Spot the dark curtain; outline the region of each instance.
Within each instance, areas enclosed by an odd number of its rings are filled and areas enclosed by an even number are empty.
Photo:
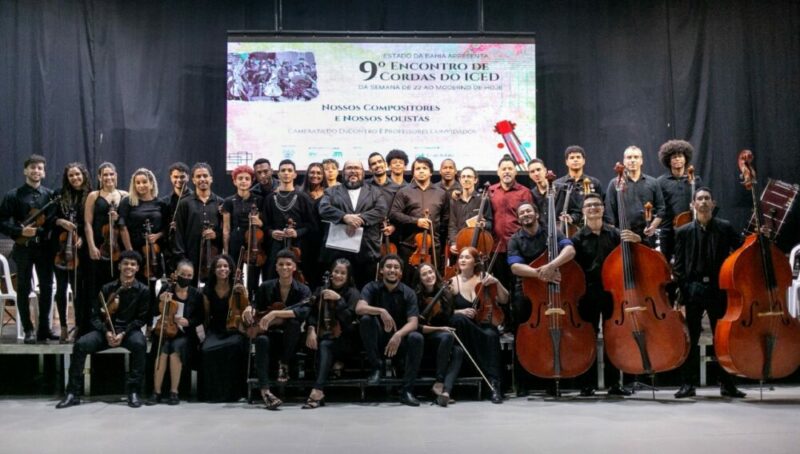
[[[23,159],[34,151],[48,156],[49,186],[59,186],[62,167],[69,161],[83,161],[93,168],[106,159],[118,165],[121,187],[128,187],[128,176],[141,165],[154,169],[167,189],[166,167],[173,161],[207,161],[215,170],[215,191],[225,196],[234,190],[225,174],[225,54],[227,30],[310,30],[478,32],[483,17],[484,30],[537,33],[538,144],[540,157],[559,174],[565,173],[563,149],[570,144],[584,145],[589,155],[587,172],[607,182],[626,145],[636,144],[645,151],[645,172],[656,176],[666,171],[657,160],[658,145],[671,138],[687,138],[697,149],[694,162],[699,174],[715,191],[722,216],[743,227],[750,212],[749,195],[737,182],[736,153],[743,148],[753,148],[762,183],[769,177],[795,183],[800,173],[800,5],[797,1],[697,0],[623,1],[518,0],[302,1],[226,1],[0,0],[0,141],[5,163],[0,170],[4,190],[20,183]],[[800,240],[797,208],[779,243],[785,249]]]

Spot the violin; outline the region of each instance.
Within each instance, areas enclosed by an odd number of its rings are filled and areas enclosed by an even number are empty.
[[[159,300],[159,312],[160,316],[154,326],[154,330],[159,333],[159,357],[161,342],[164,337],[171,339],[177,336],[179,329],[178,325],[175,319],[179,307],[179,303],[173,299],[166,301]],[[175,280],[173,275],[168,281],[169,283],[166,292],[174,293],[175,289]]]
[[[560,283],[548,282],[533,278],[522,278],[523,292],[533,305],[530,318],[518,328],[516,342],[517,354],[521,365],[529,372],[537,377],[556,379],[577,377],[587,371],[596,359],[596,340],[594,328],[580,318],[577,307],[578,302],[585,292],[585,277],[581,268],[573,259],[559,267],[561,278]],[[531,267],[538,268],[554,261],[559,256],[558,237],[559,230],[557,226],[555,211],[555,192],[552,183],[556,177],[550,170],[546,176],[550,182],[548,194],[547,250],[531,263]]]
[[[120,242],[119,231],[115,226],[115,223],[112,219],[112,214],[116,213],[117,207],[116,203],[112,202],[109,205],[109,220],[102,228],[103,243],[99,247],[101,254],[101,259],[104,260],[115,262],[119,260],[120,250],[118,246]],[[112,277],[113,275],[113,264],[112,266]]]
[[[261,267],[267,262],[267,256],[263,246],[264,231],[250,220],[249,220],[246,240],[247,246],[247,261],[248,265]],[[250,217],[258,216],[259,214],[256,204],[251,204]]]
[[[61,199],[61,195],[56,195],[42,207],[37,209],[35,208],[31,208],[28,215],[21,224],[22,228],[34,227],[38,228],[43,226],[47,220],[46,211],[51,205]],[[15,239],[15,243],[21,246],[27,246],[32,242],[37,244],[40,240],[38,234],[33,237],[26,237],[21,235]]]
[[[215,244],[214,240],[203,238],[201,238],[198,268],[198,277],[202,280],[207,280],[210,270],[210,266],[213,258],[219,255],[219,249]],[[207,218],[205,211],[203,213],[202,232],[212,228],[210,222]]]
[[[485,207],[488,199],[490,183],[485,182],[483,188],[475,227],[466,227],[461,229],[458,233],[455,240],[456,248],[459,253],[464,248],[470,246],[476,248],[480,254],[486,256],[490,255],[494,248],[494,242],[492,234],[486,230],[483,226],[485,220],[484,213]],[[458,264],[445,267],[444,279],[449,279],[458,273]],[[444,251],[449,255],[449,250]]]
[[[77,246],[78,236],[74,229],[67,231],[63,231],[59,236],[59,249],[54,259],[54,266],[61,270],[73,271],[77,268],[79,261],[77,251]],[[68,217],[70,223],[75,224],[75,219],[76,215],[74,210],[70,210]]]
[[[330,288],[330,272],[326,271],[323,276],[323,282],[319,294],[317,331],[320,336],[327,334],[332,338],[338,338],[342,332],[342,328],[336,316],[336,301],[329,300],[325,300],[322,295],[323,291]]]
[[[683,315],[671,307],[664,287],[670,282],[671,270],[662,254],[644,245],[623,241],[607,256],[602,269],[602,278],[604,289],[612,294],[614,305],[612,317],[604,321],[603,328],[605,347],[610,360],[618,368],[625,373],[651,375],[679,367],[689,354],[689,339]],[[624,202],[624,193],[627,189],[623,164],[616,163],[617,178],[615,183],[618,205],[618,213],[621,230],[629,229]]]
[[[142,255],[145,260],[145,265],[143,271],[145,278],[149,280],[155,280],[156,278],[158,263],[158,257],[160,254],[160,248],[158,244],[149,240],[152,233],[152,226],[149,219],[145,219],[145,229],[144,233],[145,243],[142,249]]]
[[[380,257],[381,259],[387,255],[392,254],[397,254],[398,250],[396,245],[391,242],[390,236],[384,234],[384,230],[389,226],[389,220],[386,218],[384,218],[380,235]],[[380,260],[376,265],[376,269],[375,280],[378,280],[380,275]]]
[[[432,236],[433,227],[432,224],[430,229],[426,229],[422,232],[415,235],[414,238],[416,249],[409,258],[409,265],[418,266],[423,263],[432,263],[432,256],[430,251],[433,247],[433,234]],[[424,209],[424,217],[429,220],[430,213],[430,209]]]
[[[753,156],[751,150],[742,150],[739,155],[740,168],[744,186],[751,191],[756,229],[745,240],[743,245],[729,256],[722,265],[719,278],[720,288],[727,291],[727,309],[724,317],[718,321],[714,335],[714,346],[720,365],[728,372],[751,379],[764,380],[786,377],[794,372],[800,365],[800,322],[789,314],[786,300],[787,290],[792,281],[792,272],[782,253],[770,240],[761,225],[762,216],[761,207],[756,192],[756,174],[752,164]]]
[[[475,319],[478,323],[487,324],[497,327],[503,324],[505,315],[502,309],[497,302],[497,284],[485,285],[482,283],[478,283],[475,288],[476,295],[476,299],[473,303],[473,307],[476,311]],[[482,278],[489,274],[497,258],[499,249],[499,244],[493,254],[489,265],[482,274]]]
[[[690,222],[695,218],[695,213],[693,208],[682,212],[676,215],[673,219],[673,225],[675,229]],[[690,200],[694,201],[694,195],[696,191],[695,170],[693,165],[689,165],[687,168],[687,179],[690,185],[691,189],[691,198]]]
[[[243,274],[242,269],[243,263],[243,259],[245,255],[244,246],[242,246],[236,268],[235,272],[234,285],[231,291],[231,295],[228,302],[228,312],[226,318],[226,329],[229,331],[235,331],[240,330],[243,325],[242,314],[244,310],[248,307],[249,303],[247,290],[243,282]]]
[[[300,248],[293,245],[293,238],[286,236],[284,239],[284,248],[292,251],[295,256],[296,263],[301,263],[302,256],[302,252]],[[289,229],[296,229],[296,223],[292,218],[288,218],[286,227],[284,229],[284,234]]]
[[[441,300],[446,291],[451,291],[451,283],[448,281],[444,281],[444,283],[434,296],[430,297],[426,297],[421,300],[423,309],[420,313],[419,318],[423,323],[427,324],[438,316],[442,311],[442,305]]]

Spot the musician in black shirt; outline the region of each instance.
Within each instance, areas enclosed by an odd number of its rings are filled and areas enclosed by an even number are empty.
[[[169,174],[172,190],[160,199],[162,204],[166,206],[167,217],[163,220],[168,226],[168,231],[166,243],[166,247],[162,249],[168,267],[170,271],[175,269],[177,262],[174,256],[175,244],[175,231],[176,227],[174,218],[180,201],[181,205],[188,196],[192,195],[193,191],[189,187],[188,181],[189,177],[189,168],[184,162],[176,162],[169,166]]]
[[[668,171],[657,178],[664,200],[665,208],[664,217],[660,225],[660,231],[659,235],[661,250],[669,263],[672,259],[674,242],[674,218],[682,212],[689,211],[692,196],[691,187],[687,174],[687,167],[691,161],[694,150],[691,144],[683,140],[671,140],[661,145],[659,152],[659,160]],[[702,187],[702,180],[695,175],[695,187]]]
[[[716,205],[711,190],[702,186],[695,191],[693,203],[697,218],[676,230],[675,257],[673,272],[675,280],[680,287],[680,296],[679,301],[685,314],[691,343],[689,356],[680,368],[683,381],[683,385],[675,395],[677,399],[696,395],[694,385],[697,380],[697,367],[699,360],[699,350],[698,343],[702,329],[701,324],[704,312],[708,314],[712,335],[718,320],[724,316],[727,308],[726,293],[719,288],[719,276],[722,265],[726,258],[742,244],[742,238],[727,220],[714,217],[713,212]],[[737,389],[731,375],[719,367],[720,392],[722,396],[742,398],[746,394]]]
[[[581,146],[573,145],[566,148],[564,154],[565,162],[568,170],[567,174],[555,180],[554,184],[559,188],[563,188],[572,187],[567,213],[569,217],[568,222],[579,227],[583,224],[583,218],[581,210],[584,196],[588,193],[595,193],[600,195],[602,201],[605,199],[604,189],[599,179],[585,174],[584,171],[586,160],[585,151]],[[584,190],[584,180],[588,180],[588,191]]]
[[[128,406],[138,409],[142,404],[139,398],[145,365],[145,359],[147,343],[141,329],[147,322],[149,311],[149,287],[134,279],[142,261],[141,255],[135,251],[122,251],[118,265],[119,279],[102,286],[100,299],[93,312],[92,323],[94,330],[81,337],[74,345],[65,398],[57,404],[55,408],[64,408],[81,404],[80,397],[83,386],[83,372],[87,355],[100,351],[121,346],[129,350],[131,357],[131,365],[127,380]]]
[[[15,240],[11,256],[16,263],[18,271],[17,306],[25,334],[24,343],[29,344],[50,339],[59,339],[50,331],[49,318],[52,296],[53,268],[53,256],[49,238],[55,219],[56,208],[51,202],[53,191],[41,185],[45,175],[45,157],[34,154],[25,160],[23,173],[25,177],[25,184],[6,193],[0,206],[0,232]],[[38,276],[40,293],[38,298],[39,310],[38,335],[34,335],[33,326],[30,319],[29,298],[34,264]],[[34,223],[35,219],[28,219],[30,215],[46,207],[39,219],[43,220],[40,226]]]

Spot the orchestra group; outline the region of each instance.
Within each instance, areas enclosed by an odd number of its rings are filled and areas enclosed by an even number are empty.
[[[275,169],[267,158],[234,168],[229,182],[215,183],[210,165],[175,163],[167,169],[171,187],[160,198],[156,175],[144,167],[134,172],[126,189],[112,162],[102,163],[94,173],[77,161],[64,166],[59,189],[44,187],[46,159],[32,154],[24,163],[24,184],[6,193],[0,208],[0,230],[15,241],[12,256],[18,271],[17,304],[26,344],[51,341],[74,344],[65,396],[56,409],[80,404],[86,355],[120,346],[129,351],[128,406],[177,404],[183,367],[198,368],[201,400],[212,402],[236,401],[246,394],[251,376],[267,409],[276,410],[283,402],[269,386],[298,380],[296,353],[305,348],[315,361],[313,386],[303,408],[324,406],[327,383],[341,377],[345,364],[365,361],[367,384],[380,384],[390,369],[400,368],[402,405],[420,406],[413,389],[420,369],[433,373],[432,402],[447,407],[462,367],[473,369],[490,385],[492,403],[503,403],[501,338],[515,336],[517,394],[524,394],[532,376],[553,380],[548,394],[559,396],[559,379],[576,378],[582,397],[595,395],[597,383],[596,345],[601,326],[605,345],[604,382],[609,396],[631,395],[620,381],[621,373],[646,376],[680,367],[682,383],[675,398],[694,397],[702,317],[707,313],[712,329],[725,318],[731,286],[720,276],[727,258],[743,247],[744,237],[716,213],[714,193],[694,175],[692,146],[684,140],[669,140],[656,153],[666,172],[658,178],[642,173],[644,154],[636,145],[625,149],[615,177],[607,185],[584,173],[588,154],[578,145],[564,151],[567,174],[557,179],[540,158],[526,164],[532,188],[517,183],[518,162],[506,155],[497,163],[498,184],[481,183],[476,169],[443,160],[434,184],[434,164],[425,156],[410,160],[402,150],[370,154],[366,162],[325,160],[308,166],[302,186],[294,184],[299,172],[292,160],[281,160]],[[733,382],[739,362],[724,361],[718,346],[720,395],[745,397]],[[31,320],[28,297],[35,271],[40,291],[37,329]],[[154,363],[153,395],[142,397],[148,360]],[[61,327],[59,336],[52,333],[49,319],[51,299],[55,301]],[[768,355],[761,368],[767,379],[782,373]],[[73,293],[75,328],[67,327],[68,286]],[[736,348],[738,340],[731,340],[725,351]],[[169,391],[162,396],[167,370]],[[223,199],[216,192],[235,192]]]

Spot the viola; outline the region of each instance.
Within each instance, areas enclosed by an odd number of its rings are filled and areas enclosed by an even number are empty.
[[[478,323],[487,324],[497,327],[503,324],[505,315],[502,309],[497,302],[497,284],[487,285],[479,283],[475,286],[476,299],[473,303],[473,307],[476,311],[475,319]],[[482,274],[482,278],[491,272],[498,255],[499,244],[493,254],[488,267],[484,267],[484,271]]]
[[[145,265],[143,269],[143,273],[146,279],[150,280],[154,280],[156,279],[158,264],[158,258],[160,254],[160,246],[156,243],[149,240],[152,233],[152,226],[149,219],[145,219],[145,229],[144,233],[145,243],[142,249],[142,255],[145,260]]]
[[[267,262],[267,254],[264,250],[264,232],[261,228],[254,224],[252,220],[248,220],[247,227],[247,238],[244,239],[247,243],[247,265],[262,267]],[[253,216],[258,216],[258,208],[255,203],[250,206],[250,217],[247,219],[252,219]]]
[[[101,258],[103,260],[115,262],[119,260],[120,250],[119,245],[120,241],[119,230],[115,227],[115,223],[112,219],[112,214],[116,213],[117,208],[116,203],[111,202],[109,206],[109,220],[102,228],[102,233],[103,241],[100,246]],[[112,276],[113,274],[113,264],[112,266]]]
[[[319,292],[317,332],[321,336],[326,335],[332,338],[338,338],[342,332],[342,327],[336,316],[336,301],[329,300],[325,300],[322,295],[323,291],[330,288],[330,272],[326,271],[323,276],[323,282]]]
[[[623,241],[607,256],[602,269],[602,278],[604,289],[612,294],[614,305],[612,317],[604,322],[603,329],[606,351],[612,363],[623,372],[631,374],[646,374],[651,375],[679,367],[689,354],[689,339],[683,315],[670,306],[665,288],[671,277],[671,271],[663,255],[644,245]],[[623,166],[618,162],[615,168],[618,176],[615,184],[617,195],[620,230],[630,229],[625,214],[624,193],[627,189]]]
[[[245,255],[244,246],[242,246],[236,268],[235,273],[234,283],[228,303],[228,312],[226,318],[226,329],[229,331],[235,331],[240,330],[243,325],[242,314],[249,304],[247,289],[244,285],[242,268],[243,264],[243,259]]]
[[[56,195],[42,207],[37,209],[32,207],[28,215],[21,224],[23,228],[32,227],[38,228],[43,226],[47,220],[46,211],[51,205],[61,199],[61,195]],[[31,242],[38,243],[39,241],[39,236],[37,235],[33,237],[26,237],[21,235],[15,239],[15,243],[22,246],[28,246]]]
[[[203,238],[201,238],[199,258],[198,269],[198,275],[201,280],[207,280],[210,270],[210,265],[214,257],[219,256],[219,249],[215,244],[214,240]],[[212,228],[210,222],[207,218],[205,211],[203,213],[202,232]]]
[[[409,258],[409,265],[418,266],[423,263],[432,263],[432,256],[430,252],[433,247],[433,224],[430,229],[424,229],[421,233],[417,233],[414,237],[416,248],[415,250]],[[430,213],[430,209],[424,209],[424,217],[429,220]]]
[[[302,259],[302,252],[300,248],[293,245],[293,238],[286,236],[284,240],[284,248],[292,251],[295,256],[296,263],[301,263]],[[296,229],[296,222],[291,218],[287,218],[287,224],[284,230],[284,234],[289,229]]]
[[[673,219],[673,224],[674,228],[677,228],[688,223],[692,221],[695,217],[694,209],[684,211],[676,215]],[[691,198],[690,200],[694,201],[694,195],[696,191],[695,172],[693,165],[689,165],[687,168],[687,179],[690,185],[691,189]]]
[[[451,289],[449,281],[445,281],[441,288],[431,297],[426,297],[422,299],[422,305],[423,309],[418,317],[426,324],[438,316],[442,311],[442,305],[441,301],[445,294],[445,292],[449,292]]]
[[[786,300],[787,290],[792,280],[792,272],[782,253],[771,241],[761,227],[762,211],[756,193],[756,174],[752,164],[753,156],[751,150],[744,150],[738,155],[745,187],[751,191],[756,227],[754,233],[748,236],[742,246],[731,254],[723,263],[719,278],[720,288],[726,290],[728,303],[725,315],[717,323],[714,335],[714,346],[720,365],[728,372],[752,379],[763,380],[786,377],[794,372],[800,365],[800,322],[789,314]]]
[[[179,307],[179,303],[173,299],[166,301],[159,300],[159,312],[160,316],[157,321],[154,327],[155,332],[159,332],[159,354],[160,352],[161,342],[164,337],[171,339],[177,336],[179,329],[178,325],[175,319]],[[174,293],[175,289],[174,277],[170,279],[166,292]]]
[[[397,254],[398,250],[396,245],[390,241],[390,236],[384,235],[383,230],[387,228],[389,225],[388,219],[384,218],[382,225],[383,229],[381,230],[380,239],[381,248],[380,251],[380,256],[383,257],[390,254]]]
[[[59,249],[54,259],[54,266],[59,269],[71,271],[76,269],[79,263],[77,251],[77,246],[78,236],[74,229],[70,229],[59,234]],[[74,226],[75,222],[75,214],[74,210],[70,210],[68,217],[69,220]]]
[[[108,304],[101,290],[99,293],[99,300],[101,304],[100,312],[103,314],[103,321],[106,329],[112,333],[115,337],[117,335],[112,318],[119,308],[118,291],[115,291],[110,294],[108,299],[109,303]]]
[[[585,292],[585,277],[581,268],[573,259],[558,268],[562,279],[559,283],[547,282],[533,278],[522,278],[523,292],[530,301],[532,308],[530,318],[518,327],[516,342],[517,354],[521,365],[529,372],[537,377],[556,379],[575,377],[587,371],[595,361],[596,353],[595,333],[593,327],[580,318],[577,308],[578,302]],[[531,267],[538,268],[554,261],[559,256],[558,237],[559,232],[555,212],[555,192],[553,183],[555,176],[551,171],[546,175],[550,183],[547,196],[548,206],[548,220],[547,225],[548,249],[531,263]]]

